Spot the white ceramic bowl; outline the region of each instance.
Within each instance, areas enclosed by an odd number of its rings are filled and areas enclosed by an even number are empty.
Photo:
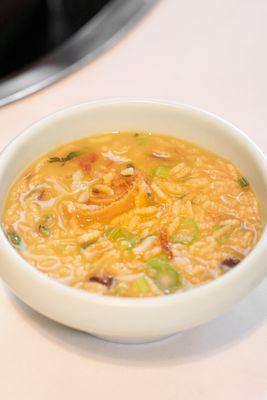
[[[160,297],[131,299],[103,296],[68,287],[42,274],[21,258],[8,242],[2,230],[0,230],[0,275],[18,297],[33,308],[51,319],[72,327],[112,341],[123,342],[143,342],[156,340],[203,323],[226,311],[253,289],[267,274],[267,233],[265,228],[260,240],[254,249],[237,267],[218,279],[207,284],[189,291]],[[174,135],[205,147],[230,160],[248,177],[261,202],[265,220],[267,212],[267,167],[265,157],[251,140],[229,123],[209,113],[188,106],[158,101],[134,99],[114,99],[82,104],[59,112],[33,125],[10,143],[0,156],[0,210],[9,187],[21,171],[36,158],[63,143],[88,135],[116,131],[150,131],[158,133]]]

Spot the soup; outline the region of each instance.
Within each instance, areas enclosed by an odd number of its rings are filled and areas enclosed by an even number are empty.
[[[7,197],[1,224],[10,242],[21,256],[41,272],[68,285],[91,292],[114,296],[141,297],[164,295],[190,289],[195,286],[204,284],[219,277],[236,266],[251,250],[257,242],[262,230],[262,219],[257,199],[248,181],[232,163],[193,144],[185,142],[174,137],[135,132],[131,133],[126,132],[92,136],[64,145],[35,161],[12,186]]]

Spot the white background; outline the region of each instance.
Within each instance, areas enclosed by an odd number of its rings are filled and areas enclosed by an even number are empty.
[[[267,400],[267,279],[253,293],[226,315],[203,326],[154,344],[138,346],[114,345],[64,327],[52,322],[32,311],[15,298],[4,285],[0,283],[0,400],[104,399],[119,400],[149,399],[158,400]],[[267,0],[163,0],[115,47],[78,72],[41,92],[0,110],[0,148],[23,129],[45,115],[65,106],[92,99],[115,96],[143,96],[173,99],[209,110],[229,120],[243,130],[267,153],[267,106],[267,60],[266,51],[267,29]]]

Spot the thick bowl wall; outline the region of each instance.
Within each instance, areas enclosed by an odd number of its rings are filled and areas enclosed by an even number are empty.
[[[266,276],[267,234],[265,229],[259,242],[250,254],[236,268],[217,280],[187,292],[154,298],[134,299],[116,298],[88,293],[66,286],[46,276],[34,268],[21,258],[8,242],[2,230],[0,230],[0,275],[17,296],[33,308],[46,316],[64,324],[114,341],[125,342],[141,342],[155,340],[195,326],[207,321],[226,311],[257,285]],[[76,106],[59,112],[35,124],[9,144],[0,157],[0,209],[2,214],[3,204],[9,187],[26,166],[42,154],[64,143],[93,134],[122,131],[146,131],[176,136],[204,147],[230,160],[247,176],[262,204],[264,219],[267,213],[265,201],[267,197],[267,168],[265,158],[259,149],[239,130],[225,121],[209,113],[183,105],[150,100],[123,99],[93,102]]]

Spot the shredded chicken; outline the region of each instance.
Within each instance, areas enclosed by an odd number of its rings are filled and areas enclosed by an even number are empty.
[[[130,161],[129,159],[115,154],[111,151],[106,151],[108,152],[102,152],[102,156],[109,159],[114,162],[121,163],[127,162]]]

